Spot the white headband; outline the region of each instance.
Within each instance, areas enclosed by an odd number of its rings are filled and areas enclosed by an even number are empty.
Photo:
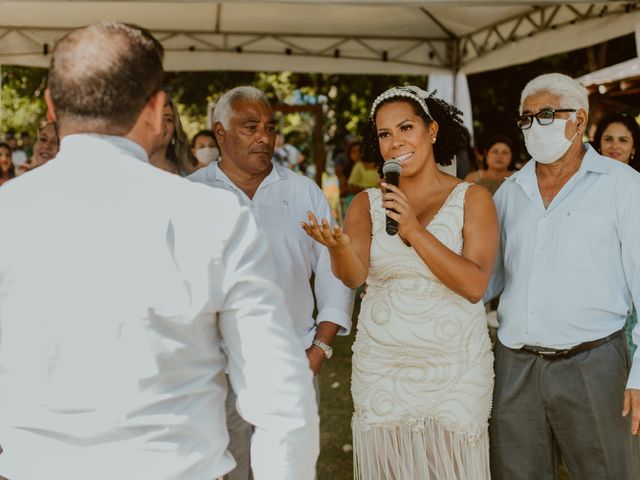
[[[405,97],[413,100],[419,104],[429,118],[432,118],[426,102],[426,100],[436,93],[435,90],[431,95],[426,91],[416,86],[399,86],[387,90],[377,97],[373,103],[369,116],[370,120],[373,120],[378,107],[383,102],[389,99],[397,97]]]

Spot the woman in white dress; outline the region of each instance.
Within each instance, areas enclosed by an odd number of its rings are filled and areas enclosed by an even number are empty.
[[[309,222],[301,224],[307,233],[330,249],[333,272],[349,287],[356,288],[366,282],[368,286],[361,308],[353,357],[352,389],[355,411],[352,422],[355,478],[359,480],[489,480],[488,427],[493,382],[492,357],[482,298],[491,274],[498,242],[498,221],[490,193],[482,187],[470,185],[440,171],[437,164],[447,165],[464,143],[459,110],[415,87],[395,87],[377,97],[370,112],[369,134],[363,143],[363,151],[381,165],[392,158],[402,165],[399,188],[382,183],[383,189],[369,189],[356,196],[349,209],[343,231],[309,213]],[[390,236],[385,232],[385,214],[399,222],[398,235]]]

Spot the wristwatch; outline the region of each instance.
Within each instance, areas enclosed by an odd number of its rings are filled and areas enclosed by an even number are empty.
[[[320,348],[324,353],[324,355],[326,359],[330,359],[332,356],[333,352],[332,347],[317,339],[314,339],[312,343],[314,345]]]

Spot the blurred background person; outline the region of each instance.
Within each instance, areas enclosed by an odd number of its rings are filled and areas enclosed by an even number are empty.
[[[636,149],[640,144],[640,127],[634,118],[624,113],[614,112],[606,115],[601,119],[597,126],[594,136],[593,145],[596,150],[603,155],[622,162],[629,165],[636,170],[640,172],[640,161],[636,154]],[[625,333],[627,340],[627,345],[632,356],[635,354],[636,348],[632,338],[632,331],[637,323],[637,306],[634,306],[625,323]]]
[[[601,119],[597,126],[594,136],[593,145],[596,150],[603,155],[627,164],[636,170],[640,172],[640,160],[636,154],[636,149],[640,147],[640,127],[634,118],[624,113],[614,112],[606,115]]]
[[[500,135],[492,138],[487,145],[484,156],[484,160],[480,169],[470,173],[466,176],[465,181],[472,182],[476,184],[481,185],[488,189],[493,195],[504,181],[508,177],[513,173],[514,167],[514,152],[513,143],[508,137]]]
[[[361,147],[358,143],[351,151],[352,159],[356,159],[347,181],[348,189],[348,193],[358,193],[367,188],[373,188],[379,186],[380,180],[379,165],[374,161],[369,161],[369,159],[363,159],[361,155]]]
[[[349,146],[354,140],[353,135],[349,134],[341,139],[335,146],[332,152],[331,158],[336,168],[336,173],[341,179],[344,175],[346,186],[346,178],[348,178],[348,171],[345,175],[344,171],[350,162],[348,158],[348,154],[347,150]]]
[[[351,162],[350,167],[350,172],[346,181],[346,186],[343,187],[342,192],[345,198],[344,205],[344,211],[346,211],[355,195],[365,189],[378,187],[381,179],[379,171],[379,165],[374,161],[369,158],[363,159],[361,152],[361,141],[355,141],[347,147],[347,156],[348,162]]]
[[[13,164],[17,168],[26,162],[27,162],[28,158],[24,151],[20,148],[18,144],[18,140],[13,130],[8,130],[5,135],[6,142],[11,149],[12,159]]]
[[[278,133],[276,136],[273,159],[279,164],[292,170],[305,172],[306,169],[302,168],[302,165],[305,160],[305,155],[296,147],[289,142],[282,133]]]
[[[59,150],[60,141],[56,122],[45,122],[38,130],[35,144],[33,150],[32,163],[36,166],[42,165],[55,158]]]
[[[7,142],[0,142],[0,186],[16,176],[15,167],[12,161],[11,149]]]
[[[164,108],[163,115],[163,123],[164,133],[162,145],[149,155],[149,163],[165,171],[182,176],[186,176],[196,171],[197,161],[191,152],[191,147],[186,134],[183,128],[176,107],[170,99],[168,103]]]
[[[57,129],[57,124],[54,122],[48,122],[46,121],[42,123],[37,132],[36,141],[33,147],[33,155],[28,161],[20,165],[17,170],[19,175],[25,172],[42,165],[55,158],[59,150],[60,141]]]
[[[335,158],[336,173],[341,182],[341,192],[343,196],[347,194],[348,179],[355,163],[361,160],[361,141],[351,138],[344,151],[339,153]]]
[[[27,157],[27,158],[31,158],[33,155],[33,144],[30,136],[28,132],[23,132],[21,135],[21,146]]]
[[[465,127],[464,132],[465,144],[456,154],[456,178],[465,179],[469,174],[477,169],[477,165],[475,151],[471,140],[471,136],[468,130]]]
[[[200,131],[192,138],[191,145],[191,153],[197,161],[196,169],[202,168],[219,159],[220,153],[214,131],[205,129]]]
[[[340,192],[340,184],[339,179],[335,172],[335,165],[332,163],[327,163],[325,170],[322,174],[322,182],[321,187],[328,201],[333,220],[339,224],[342,224],[342,214]]]

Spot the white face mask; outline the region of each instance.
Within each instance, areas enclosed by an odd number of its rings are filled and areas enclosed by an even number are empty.
[[[205,166],[218,159],[219,155],[219,149],[215,147],[204,147],[206,148],[201,148],[197,150],[195,155],[198,161]]]
[[[555,119],[553,123],[549,125],[542,126],[535,120],[530,128],[522,131],[523,133],[527,150],[533,159],[542,164],[550,164],[556,161],[566,153],[578,132],[568,141],[565,136],[565,128],[567,121],[575,119],[576,111],[567,119]]]

